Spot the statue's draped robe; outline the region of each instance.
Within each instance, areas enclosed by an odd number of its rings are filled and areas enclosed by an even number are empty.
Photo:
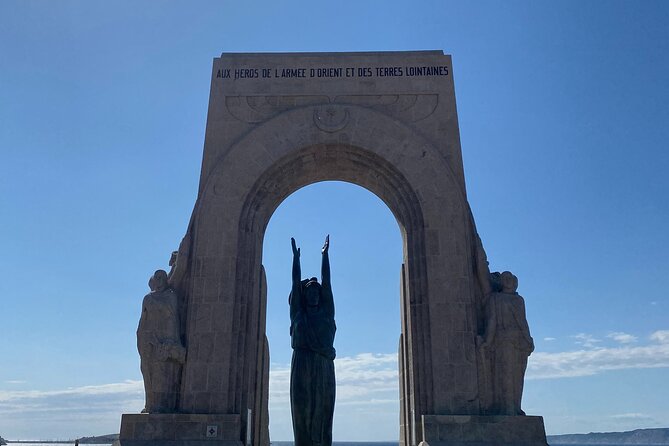
[[[493,410],[495,414],[506,415],[524,415],[521,405],[524,377],[528,358],[533,348],[526,318],[524,301],[522,297],[517,294],[499,292],[491,295],[488,303],[487,314],[488,330],[492,329],[493,333],[486,333],[492,342],[490,355],[493,373]]]
[[[145,410],[150,413],[173,412],[176,408],[182,363],[177,358],[183,354],[179,332],[180,322],[178,316],[178,305],[176,293],[170,289],[155,291],[146,295],[143,302],[142,314],[137,331],[138,349],[141,360],[140,366],[144,380],[146,396],[146,403]]]
[[[321,295],[318,306],[307,308],[305,297],[305,280],[298,286],[294,286],[289,299],[291,312],[291,341],[293,352],[291,367],[290,392],[295,446],[308,446],[313,445],[330,446],[332,442],[332,423],[335,400],[335,379],[334,366],[335,350],[333,346],[335,334],[334,307],[332,291],[329,282],[324,281],[321,290]]]

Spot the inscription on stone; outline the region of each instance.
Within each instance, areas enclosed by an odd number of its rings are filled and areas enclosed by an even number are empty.
[[[343,78],[400,77],[425,77],[448,76],[450,72],[448,65],[436,65],[428,66],[393,66],[371,67],[328,67],[316,68],[294,67],[273,68],[259,67],[231,68],[221,68],[217,70],[216,78],[235,80],[244,79],[270,79],[293,78]]]

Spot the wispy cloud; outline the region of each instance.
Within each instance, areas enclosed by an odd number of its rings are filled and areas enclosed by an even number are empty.
[[[556,338],[552,337],[546,337],[542,339],[547,342],[551,342],[556,340]]]
[[[572,336],[572,338],[576,339],[575,343],[578,345],[581,345],[586,348],[592,348],[602,341],[589,334],[583,333],[580,333]]]
[[[3,435],[13,438],[69,438],[74,435],[94,435],[103,432],[109,433],[118,431],[121,412],[137,413],[143,407],[144,399],[143,385],[141,381],[128,380],[123,382],[99,385],[75,387],[55,390],[0,390],[0,423],[4,430]]]
[[[669,330],[662,330],[651,334],[650,339],[655,343],[644,345],[623,345],[618,347],[606,348],[596,346],[596,343],[584,341],[581,345],[588,347],[580,350],[554,353],[536,352],[529,357],[527,379],[543,379],[588,376],[614,370],[633,369],[669,367]],[[588,340],[590,335],[584,335],[581,339]]]
[[[54,396],[80,396],[127,393],[135,393],[143,391],[143,381],[127,380],[120,383],[116,383],[76,387],[71,387],[66,389],[42,391],[36,390],[0,391],[0,403],[13,400],[20,400],[46,398]]]
[[[8,380],[4,381],[6,384],[17,385],[21,384],[25,384],[27,382],[24,380]]]
[[[665,344],[665,343],[669,343],[669,330],[658,330],[650,335],[650,339],[653,341]]]
[[[389,438],[398,435],[396,421],[399,416],[399,386],[397,353],[386,354],[363,353],[353,356],[336,358],[335,369],[337,383],[334,428],[342,440],[355,440],[360,438],[360,432],[364,432],[367,438]],[[290,365],[273,364],[270,373],[270,432],[273,437],[287,439],[292,437],[289,397]]]
[[[337,358],[335,362],[337,385],[337,404],[346,403],[367,404],[372,401],[385,401],[389,399],[387,394],[392,394],[392,401],[398,402],[398,377],[397,354],[381,354],[363,353],[356,356]],[[289,401],[289,391],[290,369],[289,365],[277,365],[270,373],[270,404],[276,403],[280,404]]]
[[[621,332],[612,332],[608,334],[607,333],[607,337],[613,340],[622,344],[628,344],[636,342],[638,339],[638,337],[627,333]]]
[[[611,418],[618,420],[641,421],[651,421],[656,422],[655,418],[650,415],[642,413],[626,413],[624,414],[620,414],[612,415]]]

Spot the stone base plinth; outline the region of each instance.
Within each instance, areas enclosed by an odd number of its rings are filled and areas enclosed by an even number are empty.
[[[467,416],[445,415],[422,415],[422,427],[425,441],[431,446],[547,446],[543,417],[537,416]]]
[[[173,446],[242,446],[241,425],[240,415],[236,414],[122,414],[119,442],[121,446],[156,446],[160,445]]]

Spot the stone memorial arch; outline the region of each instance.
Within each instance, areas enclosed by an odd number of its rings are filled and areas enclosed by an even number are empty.
[[[485,292],[481,285],[482,251],[466,196],[450,56],[438,51],[373,53],[224,54],[214,62],[199,193],[184,242],[183,275],[178,287],[182,340],[187,352],[178,390],[176,409],[166,413],[122,415],[121,445],[268,444],[268,402],[269,348],[265,335],[266,281],[261,261],[265,229],[273,212],[286,197],[303,186],[326,180],[340,180],[363,186],[383,200],[398,220],[403,240],[400,301],[402,322],[399,342],[400,400],[400,444],[414,446],[421,442],[470,445],[515,444],[546,445],[542,417],[500,415],[491,409],[489,379],[476,338],[483,333]]]

